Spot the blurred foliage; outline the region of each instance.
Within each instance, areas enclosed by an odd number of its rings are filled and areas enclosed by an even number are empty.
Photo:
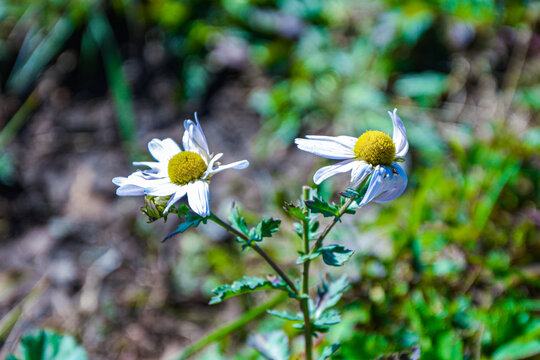
[[[339,241],[349,238],[358,246],[365,241],[384,246],[385,252],[354,250],[355,266],[344,266],[354,280],[351,292],[343,298],[343,320],[321,339],[320,350],[337,342],[342,343],[335,359],[369,359],[420,344],[423,359],[525,359],[540,355],[539,293],[540,153],[538,34],[539,3],[529,1],[457,0],[447,1],[265,0],[179,1],[175,0],[125,1],[76,1],[60,0],[41,2],[10,0],[0,3],[0,83],[3,91],[23,98],[32,92],[40,77],[66,49],[77,52],[78,61],[75,70],[91,85],[101,62],[115,106],[122,139],[132,152],[135,134],[134,89],[126,75],[127,57],[145,57],[144,69],[151,72],[154,62],[168,68],[180,78],[177,90],[179,100],[204,100],[224,73],[250,72],[270,79],[266,85],[252,89],[248,103],[261,117],[261,131],[256,143],[256,153],[264,159],[288,147],[299,133],[359,134],[368,127],[391,129],[383,111],[397,106],[406,125],[411,145],[409,189],[401,198],[354,218],[358,237],[349,228],[338,233]],[[241,257],[251,264],[254,260],[228,243],[213,243],[184,235],[182,254],[171,274],[174,291],[185,296],[199,288],[209,298],[214,285],[239,278],[245,271]],[[1,133],[3,147],[29,115],[25,106]],[[283,326],[288,337],[298,333],[289,322],[271,317],[260,324],[260,329],[277,331]],[[0,181],[7,182],[15,160],[0,152]],[[287,254],[298,244],[293,233],[290,239],[275,243],[274,254]],[[232,344],[224,341],[203,356],[214,359]],[[329,181],[321,187],[321,194],[343,191]],[[510,93],[513,111],[498,109]],[[257,358],[252,350],[240,349],[241,358]],[[274,332],[274,340],[289,344],[282,332]],[[528,35],[525,50],[519,58],[522,35]],[[269,339],[257,339],[259,348],[268,349]],[[248,296],[241,305],[251,307],[257,298]],[[289,201],[297,189],[287,189],[283,195]],[[268,208],[280,209],[283,204],[278,200]]]
[[[20,358],[12,354],[7,357],[7,360],[87,360],[88,358],[85,351],[76,341],[71,335],[60,335],[50,330],[40,330],[33,333],[25,335],[20,342],[18,351]]]

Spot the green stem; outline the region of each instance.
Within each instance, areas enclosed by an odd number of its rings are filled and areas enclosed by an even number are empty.
[[[311,250],[308,255],[312,255],[321,245],[323,241],[333,227],[341,218],[355,199],[353,198],[349,198],[345,204],[340,208],[338,216],[334,217],[331,223],[327,225],[327,226],[319,236],[316,241],[315,245]]]
[[[304,326],[305,346],[306,360],[312,360],[312,332],[311,319],[309,309],[309,274],[310,260],[308,259],[303,263],[302,286],[302,295],[304,295],[301,300],[301,308],[304,319]],[[305,218],[302,222],[303,226],[303,231],[304,253],[308,254],[310,251],[309,220]],[[309,200],[310,194],[310,188],[305,186],[303,188],[303,201]]]
[[[210,344],[223,338],[233,332],[239,329],[256,318],[266,313],[266,311],[285,301],[288,297],[288,295],[283,293],[271,300],[256,307],[251,309],[240,317],[232,322],[221,327],[209,333],[187,348],[177,360],[183,360],[201,350]]]
[[[232,234],[242,239],[264,259],[277,273],[287,284],[289,286],[293,293],[298,294],[298,290],[296,288],[294,284],[278,265],[274,262],[266,252],[256,244],[252,242],[250,238],[246,235],[241,232],[228,223],[223,220],[213,213],[212,212],[208,218]]]

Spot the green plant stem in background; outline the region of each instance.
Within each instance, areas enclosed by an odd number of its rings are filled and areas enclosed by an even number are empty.
[[[43,276],[35,285],[29,293],[20,302],[20,303],[4,316],[0,320],[0,346],[4,344],[4,343],[19,320],[23,316],[25,307],[27,306],[39,298],[45,291],[48,287],[48,280],[46,276]],[[3,358],[1,353],[0,356]]]
[[[345,204],[340,208],[338,216],[334,217],[331,223],[327,225],[327,226],[320,235],[317,239],[315,244],[314,246],[309,253],[309,255],[312,255],[321,246],[323,241],[335,224],[338,222],[348,209],[355,199],[353,198],[349,198]]]
[[[266,252],[256,244],[252,242],[250,238],[219,217],[212,212],[208,218],[208,219],[214,221],[218,225],[222,227],[229,232],[234,235],[244,240],[248,246],[255,250],[259,254],[278,274],[287,284],[290,288],[293,293],[298,294],[298,290],[296,288],[294,284],[278,265],[274,262]]]
[[[0,149],[4,148],[21,128],[40,104],[41,104],[42,100],[38,93],[35,89],[28,97],[23,104],[11,119],[5,126],[0,133]]]
[[[265,314],[267,310],[273,308],[287,299],[288,295],[283,293],[271,300],[251,309],[240,317],[232,322],[221,327],[211,332],[203,337],[187,348],[177,360],[182,360],[187,358],[206,347],[210,344],[223,338],[233,332],[239,329],[256,318]]]
[[[311,321],[309,309],[309,273],[310,261],[308,258],[303,264],[302,287],[301,309],[304,317],[304,329],[306,360],[312,360],[312,338]],[[310,242],[309,223],[309,219],[303,219],[302,223],[303,227],[303,231],[304,253],[306,254],[310,253]],[[303,190],[303,201],[309,200],[310,196],[310,188],[304,185]]]

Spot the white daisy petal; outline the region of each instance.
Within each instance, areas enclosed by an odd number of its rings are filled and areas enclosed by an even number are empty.
[[[115,185],[120,186],[117,190],[117,196],[135,196],[144,195],[144,189],[153,186],[158,186],[168,181],[168,179],[160,178],[150,178],[146,176],[143,172],[139,171],[133,173],[127,177],[117,177],[112,180]]]
[[[180,186],[176,184],[172,183],[167,183],[169,184],[161,184],[156,186],[150,187],[145,189],[145,194],[152,196],[167,196],[171,195],[175,193],[179,190]]]
[[[168,162],[133,162],[132,164],[135,166],[145,166],[151,168],[143,171],[146,173],[150,172],[156,174],[162,173],[166,173],[167,172],[167,168]]]
[[[352,144],[351,137],[343,136],[336,137],[320,136],[306,136],[306,139],[299,138],[295,139],[295,143],[299,149],[323,157],[331,159],[340,160],[351,159],[355,157],[354,150],[354,144]]]
[[[221,165],[213,169],[209,169],[209,173],[211,174],[215,174],[228,169],[244,169],[248,167],[250,163],[246,160],[242,160],[240,161],[235,162],[225,165]]]
[[[339,143],[348,148],[353,149],[354,149],[355,146],[358,139],[357,137],[345,136],[346,135],[332,137],[332,136],[309,135],[308,135],[306,137],[307,139],[318,140],[328,141],[335,142]]]
[[[148,149],[150,153],[154,158],[156,160],[160,162],[166,162],[173,156],[177,154],[169,151],[168,152],[168,147],[164,145],[160,139],[155,138],[151,140],[148,144]]]
[[[364,180],[371,174],[373,170],[373,165],[369,164],[364,161],[357,161],[355,162],[355,166],[353,169],[351,173],[351,186],[352,188],[356,188],[361,185]]]
[[[119,196],[140,196],[145,195],[144,193],[144,189],[136,185],[130,184],[126,184],[128,185],[124,185],[117,188],[116,193]]]
[[[198,119],[197,114],[195,111],[194,116],[196,123],[196,129],[194,129],[194,138],[195,140],[198,144],[200,146],[205,150],[207,154],[210,154],[208,144],[199,122]]]
[[[209,191],[208,182],[204,181],[196,181],[187,185],[188,189],[187,188],[188,201],[190,208],[196,213],[203,217],[206,217],[210,215],[209,198]]]
[[[210,161],[208,165],[208,171],[211,171],[213,169],[215,162],[219,160],[223,155],[223,153],[219,153],[213,157]]]
[[[408,141],[405,128],[402,121],[397,114],[397,109],[395,108],[393,112],[388,112],[392,120],[393,124],[393,141],[396,147],[396,157],[401,158],[405,157],[408,151],[409,147]]]
[[[173,156],[177,154],[182,151],[180,147],[178,145],[174,140],[170,138],[165,138],[167,139],[162,140],[162,146],[166,149],[168,153],[172,154]]]
[[[164,214],[166,214],[169,210],[169,208],[177,202],[184,196],[186,195],[187,187],[188,186],[180,186],[177,191],[169,200],[165,209],[164,210]]]
[[[185,151],[190,151],[198,153],[208,162],[210,155],[209,149],[207,144],[206,139],[198,121],[196,114],[195,115],[196,123],[191,120],[185,120],[184,125],[185,131],[182,140]]]
[[[336,174],[351,171],[355,166],[356,161],[352,160],[347,160],[338,163],[323,167],[316,171],[313,178],[314,183],[318,185],[323,181],[332,176]]]
[[[386,177],[383,181],[380,191],[380,195],[376,197],[373,201],[378,203],[390,201],[398,197],[403,193],[406,188],[408,181],[407,176],[404,171],[397,163],[393,163],[393,166],[397,174],[393,174],[393,178]]]
[[[207,179],[212,174],[228,169],[243,169],[250,164],[245,160],[234,162],[230,164],[214,167],[224,154],[220,153],[211,157],[206,139],[195,113],[195,122],[187,119],[184,123],[185,130],[182,139],[184,151],[190,151],[199,154],[205,163],[205,167],[200,166],[196,170],[189,162],[193,160],[193,156],[178,157],[172,165],[176,171],[170,174],[176,179],[174,184],[169,175],[169,165],[171,158],[183,151],[175,141],[169,138],[163,139],[152,139],[148,145],[149,151],[156,161],[134,162],[134,166],[147,166],[147,170],[138,170],[126,177],[116,177],[111,181],[118,186],[117,194],[121,196],[141,196],[145,195],[154,196],[171,196],[166,206],[165,213],[178,201],[188,193],[188,202],[191,209],[200,215],[205,217],[210,214],[209,201],[209,183]],[[189,181],[195,177],[195,180],[183,186],[176,184],[183,181],[183,170],[191,170],[191,173],[185,175],[185,179]]]
[[[380,194],[380,190],[384,176],[386,171],[384,167],[377,165],[372,173],[370,182],[367,190],[363,198],[359,204],[360,207],[364,206],[371,201]]]

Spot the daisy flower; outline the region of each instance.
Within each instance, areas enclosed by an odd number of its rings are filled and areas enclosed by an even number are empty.
[[[112,181],[115,185],[119,186],[116,191],[117,196],[139,196],[144,195],[164,197],[171,196],[164,211],[165,215],[171,207],[186,195],[190,208],[202,217],[210,216],[209,197],[209,181],[213,175],[227,169],[245,169],[250,163],[246,160],[239,161],[226,165],[220,165],[217,161],[223,156],[222,152],[215,155],[210,153],[207,142],[195,112],[195,123],[191,120],[184,120],[184,126],[185,130],[182,139],[183,151],[175,141],[169,138],[162,140],[154,138],[148,144],[148,150],[156,162],[133,162],[134,166],[147,166],[147,170],[138,170],[127,177],[116,177]]]
[[[407,176],[397,162],[403,161],[409,147],[405,128],[397,113],[397,108],[392,112],[388,112],[393,122],[393,137],[376,130],[370,130],[363,133],[360,137],[340,136],[335,137],[325,136],[306,136],[306,139],[298,138],[294,140],[299,149],[325,158],[343,161],[319,169],[314,175],[313,179],[315,184],[319,184],[326,179],[336,174],[351,171],[351,187],[356,189],[371,176],[367,190],[362,200],[358,205],[363,206],[372,201],[377,202],[385,202],[395,199],[403,193],[407,184]]]

